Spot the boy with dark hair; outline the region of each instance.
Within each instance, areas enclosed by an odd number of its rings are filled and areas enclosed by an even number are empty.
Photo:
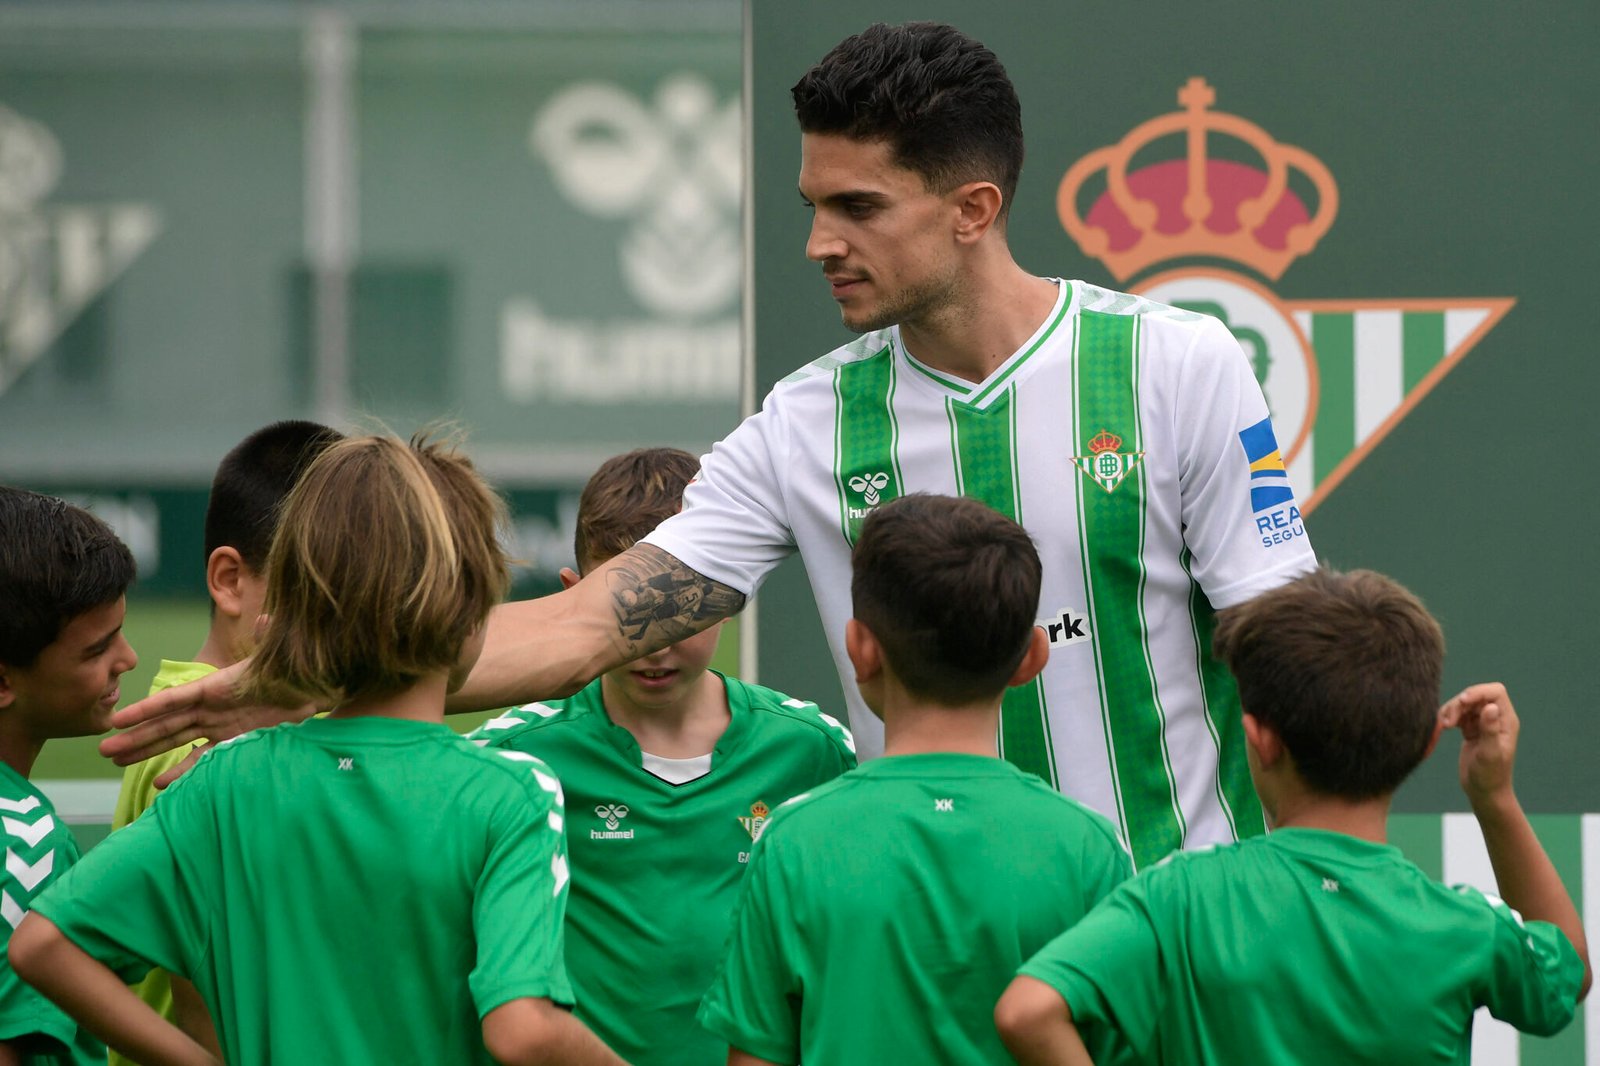
[[[1024,1065],[1090,1063],[1078,1033],[1095,1033],[1144,1061],[1198,1066],[1247,1062],[1447,1064],[1468,1060],[1474,1011],[1479,1007],[1527,1032],[1548,1036],[1568,1024],[1589,983],[1587,951],[1579,915],[1516,799],[1511,781],[1519,722],[1502,684],[1473,685],[1435,711],[1445,645],[1438,625],[1412,594],[1376,572],[1320,570],[1223,614],[1216,635],[1216,651],[1238,678],[1253,775],[1274,833],[1229,847],[1178,856],[1138,877],[1027,963],[996,1009],[996,1021],[1008,1048]],[[1460,779],[1483,834],[1503,901],[1470,888],[1439,886],[1385,842],[1391,795],[1447,728],[1461,729]]]
[[[697,1026],[694,1010],[714,975],[748,855],[772,807],[855,766],[850,733],[814,705],[710,671],[719,625],[610,671],[569,699],[521,707],[487,724],[472,737],[492,748],[534,754],[554,768],[566,791],[572,885],[566,919],[566,956],[580,1019],[635,1066],[699,1066],[723,1060],[727,1046]],[[593,474],[580,497],[575,542],[578,570],[588,575],[677,511],[699,464],[692,454],[654,447],[611,458]],[[570,588],[579,574],[564,569],[561,579]]]
[[[1035,625],[1042,565],[1026,531],[977,501],[916,494],[883,505],[866,520],[854,556],[854,608],[845,637],[862,695],[884,721],[885,756],[785,804],[769,823],[754,853],[723,967],[700,1009],[702,1023],[730,1043],[729,1064],[966,1064],[995,1061],[1005,1055],[991,1022],[992,1005],[1021,961],[1074,923],[1132,870],[1111,822],[995,756],[1001,694],[1037,675],[1048,653],[1047,637]]]
[[[8,940],[35,896],[62,876],[80,856],[72,834],[28,777],[45,741],[104,732],[120,694],[117,678],[137,665],[137,657],[122,634],[126,590],[136,576],[132,555],[102,520],[61,500],[0,485],[0,813],[0,833],[7,858],[0,879],[0,941]],[[7,961],[0,956],[0,1063],[104,1064],[105,1046],[18,978]]]
[[[256,623],[262,612],[266,586],[266,563],[279,510],[285,498],[313,459],[343,435],[327,426],[308,421],[286,420],[267,425],[246,437],[223,457],[213,478],[204,524],[205,577],[211,604],[210,626],[205,641],[191,662],[163,660],[151,684],[151,693],[200,678],[246,658],[254,648]],[[156,779],[182,762],[197,747],[206,743],[202,738],[126,768],[111,827],[119,831],[140,816],[157,798]],[[141,998],[168,1019],[199,1036],[210,1027],[202,1006],[185,983],[174,984],[166,970],[154,969],[136,988]],[[109,1057],[110,1066],[135,1066],[114,1050]]]

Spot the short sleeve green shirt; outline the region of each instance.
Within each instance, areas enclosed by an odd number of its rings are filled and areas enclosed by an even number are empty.
[[[1131,862],[1109,821],[1000,759],[950,753],[882,757],[786,805],[773,817],[754,853],[724,963],[700,1010],[701,1023],[737,1048],[775,1063],[880,1066],[888,1062],[956,1065],[1009,1061],[992,1024],[994,1006],[1020,963],[1082,917],[1131,872]]]
[[[193,979],[212,1016],[229,1063],[489,1063],[479,1027],[483,1014],[517,997],[542,997],[571,1004],[561,948],[567,881],[560,785],[544,764],[528,754],[486,752],[439,724],[383,718],[328,719],[256,731],[213,749],[130,827],[113,834],[35,905],[75,943],[111,967],[155,965]]]
[[[753,842],[773,807],[855,766],[849,733],[811,704],[736,679],[724,678],[731,722],[713,751],[709,774],[675,786],[645,771],[635,738],[606,715],[598,680],[570,699],[527,706],[487,724],[471,737],[496,748],[534,753],[555,769],[566,791],[573,884],[567,912],[567,960],[578,1003],[576,1014],[624,1058],[638,1066],[708,1066],[726,1061],[727,1045],[697,1025],[695,1011],[716,970]]]
[[[0,1006],[0,1041],[11,1042],[26,1065],[99,1066],[105,1062],[105,1046],[15,974],[4,955],[9,937],[37,897],[58,880],[79,860],[79,851],[69,828],[59,819],[48,799],[11,766],[0,763],[0,833],[5,849],[4,871],[0,875]]]
[[[1085,1033],[1108,1027],[1138,1061],[1234,1066],[1240,1062],[1310,1066],[1468,1064],[1473,1013],[1480,1006],[1522,1030],[1549,1036],[1571,1021],[1584,968],[1563,933],[1545,922],[1524,922],[1502,902],[1470,888],[1449,888],[1432,881],[1394,848],[1327,831],[1292,828],[1219,849],[1178,854],[1124,886],[1083,922],[1058,938],[1020,970],[1060,991]]]

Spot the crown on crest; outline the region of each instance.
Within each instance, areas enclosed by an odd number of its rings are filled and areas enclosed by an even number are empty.
[[[1233,260],[1276,281],[1295,258],[1312,250],[1332,224],[1338,207],[1338,191],[1330,171],[1306,150],[1276,141],[1264,129],[1238,116],[1209,110],[1216,100],[1215,90],[1199,77],[1192,77],[1176,95],[1183,110],[1162,115],[1136,126],[1115,145],[1100,148],[1079,159],[1065,174],[1058,190],[1057,207],[1063,226],[1085,254],[1102,260],[1120,282],[1151,264],[1178,257],[1201,256]],[[1186,141],[1184,156],[1127,170],[1134,157],[1160,138],[1182,134]],[[1228,135],[1258,154],[1264,167],[1210,156],[1207,136]],[[1106,187],[1083,216],[1077,208],[1084,182],[1103,170]],[[1289,184],[1291,168],[1304,174],[1318,193],[1314,215]]]
[[[1104,429],[1088,442],[1090,452],[1097,455],[1103,452],[1116,452],[1121,448],[1122,438]]]
[[[755,818],[763,818],[768,816],[770,812],[769,808],[763,801],[757,801],[750,807],[751,816]]]

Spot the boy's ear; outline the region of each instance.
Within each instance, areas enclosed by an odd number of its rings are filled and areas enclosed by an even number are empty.
[[[243,615],[243,599],[242,581],[249,573],[238,550],[229,546],[221,546],[213,550],[207,561],[206,576],[208,591],[218,610],[226,616],[237,619]]]
[[[564,590],[573,588],[580,581],[580,575],[569,567],[564,567],[559,570],[558,576]]]
[[[883,669],[882,647],[873,633],[857,619],[852,618],[847,622],[845,637],[847,654],[854,667],[858,684],[868,683],[880,676]]]
[[[1043,627],[1035,626],[1032,630],[1028,647],[1020,663],[1007,683],[1007,688],[1023,685],[1034,679],[1046,665],[1050,651],[1048,635]]]
[[[1255,755],[1258,765],[1265,769],[1274,766],[1284,755],[1286,750],[1281,737],[1276,730],[1248,712],[1244,712],[1242,716],[1247,743]]]

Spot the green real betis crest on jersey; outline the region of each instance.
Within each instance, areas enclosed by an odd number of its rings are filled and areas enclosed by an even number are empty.
[[[638,1066],[696,1066],[723,1061],[727,1049],[695,1022],[696,1008],[715,975],[750,852],[773,808],[856,765],[850,731],[812,704],[730,678],[724,678],[731,717],[705,775],[677,786],[649,773],[634,737],[607,717],[598,680],[570,699],[520,707],[485,725],[471,738],[491,747],[534,753],[557,773],[566,797],[571,887],[566,920],[566,958],[577,1001],[576,1014],[622,1056]]]

